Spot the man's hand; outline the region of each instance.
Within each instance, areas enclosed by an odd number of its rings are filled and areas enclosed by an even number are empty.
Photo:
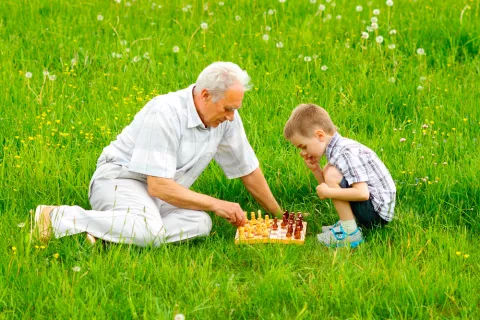
[[[220,200],[217,199],[214,204],[213,210],[215,214],[226,219],[228,221],[233,225],[238,227],[244,225],[246,221],[246,218],[242,209],[238,203],[236,203]]]
[[[322,183],[316,187],[316,191],[319,198],[323,200],[329,198],[329,192],[331,188],[325,183]]]

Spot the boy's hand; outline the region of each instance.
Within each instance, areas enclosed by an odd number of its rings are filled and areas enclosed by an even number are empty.
[[[316,191],[319,198],[323,200],[329,198],[329,196],[328,194],[330,190],[330,188],[326,183],[322,183],[316,187]]]
[[[318,163],[318,160],[308,155],[305,151],[301,151],[300,154],[302,157],[306,165],[310,170],[314,172],[317,171],[321,172],[322,171]]]

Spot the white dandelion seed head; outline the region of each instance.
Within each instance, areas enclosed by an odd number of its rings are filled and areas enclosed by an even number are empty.
[[[362,32],[361,38],[362,37],[364,39],[368,39],[369,38],[369,34],[366,32]],[[367,28],[368,30],[368,27]]]
[[[143,58],[146,59],[150,59],[149,54],[150,53],[146,52],[143,54]]]
[[[378,23],[378,18],[376,17],[372,17],[371,20],[372,23]]]
[[[189,11],[189,8],[188,7],[184,7],[183,6],[182,11],[187,12]]]
[[[373,23],[372,22],[371,27],[373,30],[377,30],[379,27],[377,23]]]
[[[72,58],[71,61],[71,66],[75,66],[77,63],[77,59],[76,58]]]
[[[392,0],[387,0],[386,3],[387,6],[392,7],[394,4]]]
[[[392,35],[396,35],[397,33],[398,32],[394,29],[390,30],[389,34]]]
[[[378,9],[374,9],[373,12],[374,15],[379,15],[380,14],[380,10]]]
[[[22,222],[22,223],[17,224],[17,225],[19,228],[23,228],[25,225],[26,224]]]
[[[389,43],[388,48],[392,50],[396,48],[396,45],[394,44],[390,44]]]
[[[133,61],[135,63],[140,61],[141,59],[141,57],[137,56],[136,56],[132,59],[132,63]]]
[[[49,75],[48,77],[50,81],[55,81],[56,79],[56,75]]]
[[[72,266],[72,271],[77,272],[78,272],[82,269],[81,268],[80,266],[74,266],[73,268]]]
[[[174,320],[185,320],[185,316],[182,314],[176,314],[174,318]]]
[[[97,16],[97,20],[99,21],[103,21],[104,20],[104,16],[100,14],[98,15]]]
[[[264,41],[268,41],[269,39],[269,35],[268,34],[264,34],[262,37],[262,38]]]
[[[28,79],[32,78],[33,74],[30,72],[26,72],[25,75],[26,78]]]
[[[321,4],[320,4],[318,8],[319,11],[324,11],[326,9],[325,5]]]
[[[305,56],[304,59],[305,62],[309,62],[313,59],[309,56]]]
[[[220,6],[224,6],[224,1],[223,3],[222,1],[217,4]]]
[[[418,86],[417,89],[419,91],[421,91],[425,88],[422,86]]]
[[[341,15],[337,15],[336,18],[337,20],[341,20],[342,18],[342,16]]]
[[[279,0],[280,3],[285,3],[286,0]]]
[[[326,20],[330,20],[332,18],[331,14],[327,14],[325,18]]]
[[[359,12],[363,11],[363,7],[359,5],[357,6],[356,7],[356,11]]]
[[[213,16],[214,14],[214,12],[208,12],[209,17],[210,16]]]
[[[326,65],[322,65],[321,68],[322,71],[326,71],[328,68]]]
[[[206,3],[205,5],[204,3],[203,9],[204,11],[208,11],[209,5],[208,7],[208,3]]]
[[[276,45],[277,48],[283,48],[284,46],[285,45],[281,42],[277,42]]]
[[[268,10],[268,15],[274,15],[275,14],[275,10],[271,9]]]
[[[202,22],[200,25],[201,28],[205,30],[208,29],[208,24],[206,22]]]
[[[178,46],[174,46],[172,49],[172,50],[174,53],[178,53],[180,50]]]
[[[113,0],[118,4],[122,3],[121,2],[121,0]]]
[[[265,29],[267,31],[271,31],[271,27],[270,26],[266,26]]]
[[[130,2],[127,2],[126,1],[125,6],[130,7],[131,5],[131,3]]]
[[[128,53],[132,50],[129,48],[125,48],[125,52]]]
[[[127,41],[125,40],[121,40],[120,43],[123,47],[124,46],[127,44]]]
[[[400,138],[399,142],[400,141],[401,142],[405,142],[406,140],[406,138]]]
[[[393,77],[391,77],[387,80],[391,83],[395,83],[396,79]]]
[[[380,44],[384,41],[384,40],[383,36],[377,36],[376,38],[376,42]]]
[[[312,4],[314,4],[318,1],[316,0],[310,0],[311,5]]]
[[[319,55],[315,54],[311,57],[315,60],[319,57],[317,56]]]
[[[118,53],[116,53],[115,56],[115,58],[119,59],[122,58],[122,54]]]
[[[44,70],[43,73],[44,76],[49,76],[49,74],[50,74],[48,70]]]
[[[421,76],[420,79],[420,81],[424,82],[424,80],[425,82],[427,78],[425,76]]]
[[[371,26],[367,26],[366,28],[368,32],[373,32],[374,30],[375,29]]]
[[[236,14],[235,19],[236,21],[240,21],[241,20],[241,16],[237,15]]]
[[[331,2],[331,7],[336,7],[336,3],[334,1],[332,4]],[[327,2],[329,2],[328,0]]]
[[[418,48],[416,52],[418,55],[425,55],[425,50],[422,48]]]

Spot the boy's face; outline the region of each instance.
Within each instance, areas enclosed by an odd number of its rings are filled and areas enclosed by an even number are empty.
[[[318,162],[325,153],[328,143],[331,137],[326,134],[323,130],[317,129],[312,132],[312,136],[308,137],[305,137],[299,133],[295,133],[290,140],[293,145],[301,150],[300,155],[305,158]]]

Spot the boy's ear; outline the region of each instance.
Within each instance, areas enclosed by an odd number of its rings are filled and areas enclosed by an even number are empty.
[[[323,141],[326,135],[324,131],[320,129],[316,129],[315,132],[315,136],[321,140],[322,141]]]

